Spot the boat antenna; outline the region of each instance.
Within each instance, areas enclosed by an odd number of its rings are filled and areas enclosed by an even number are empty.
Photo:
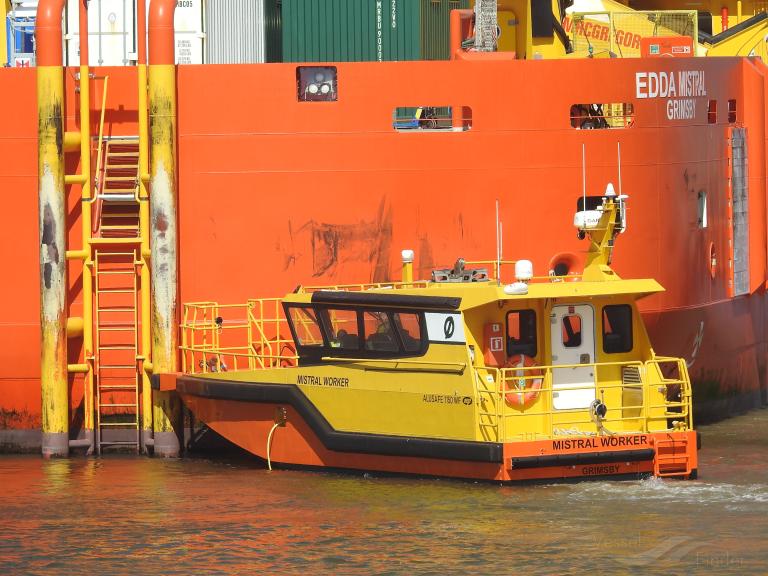
[[[585,144],[582,144],[582,179],[583,195],[583,199],[582,210],[587,210],[586,197],[586,172],[585,149]]]
[[[621,151],[620,142],[617,141],[617,150],[618,172],[618,181],[619,193],[618,198],[621,227],[621,232],[625,231],[627,227],[626,218],[626,208],[625,203],[626,197],[623,195],[622,190],[621,163]]]
[[[503,260],[503,223],[501,220],[499,223],[499,272],[498,277],[499,275],[498,283],[501,284],[501,267]]]
[[[497,281],[497,286],[501,284],[500,280],[501,252],[501,228],[499,214],[499,201],[500,200],[496,199],[496,231],[497,265],[496,271]]]
[[[621,166],[621,155],[620,142],[617,142],[618,169],[618,179],[619,193],[619,197],[621,197],[622,193],[622,189]]]

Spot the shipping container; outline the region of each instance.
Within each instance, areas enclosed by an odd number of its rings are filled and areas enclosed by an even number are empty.
[[[138,57],[138,49],[136,37],[136,0],[90,0],[88,10],[89,38],[89,64],[93,66],[115,66],[136,64]],[[176,62],[180,64],[199,64],[204,62],[203,56],[205,36],[203,28],[203,0],[178,0],[174,18],[176,33]],[[79,0],[67,0],[65,20],[66,61],[69,66],[79,65]]]
[[[279,61],[281,52],[279,28],[279,13],[278,0],[206,0],[205,7],[206,49],[206,63],[216,64],[233,63],[260,63],[268,61]]]
[[[447,59],[449,55],[449,24],[450,10],[469,7],[469,0],[322,0],[281,0],[282,44],[283,62],[355,61],[394,61],[427,59],[432,60]]]

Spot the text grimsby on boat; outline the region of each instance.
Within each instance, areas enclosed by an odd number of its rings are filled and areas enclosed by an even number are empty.
[[[697,475],[697,440],[692,421],[690,381],[684,359],[657,356],[651,345],[635,301],[664,289],[653,279],[621,279],[609,266],[615,238],[626,226],[626,196],[616,194],[610,184],[603,196],[581,198],[574,222],[581,238],[588,237],[590,245],[583,274],[536,278],[529,260],[514,261],[516,282],[504,285],[498,280],[503,264],[499,241],[496,261],[468,263],[460,258],[451,269],[434,270],[430,281],[413,280],[413,251],[403,251],[403,279],[397,283],[298,288],[282,299],[254,299],[244,305],[226,306],[209,302],[185,304],[182,338],[183,373],[154,376],[154,387],[178,392],[195,417],[234,443],[272,464],[374,471],[508,482],[592,477],[653,475],[692,478]],[[486,266],[492,265],[496,280],[491,279]]]

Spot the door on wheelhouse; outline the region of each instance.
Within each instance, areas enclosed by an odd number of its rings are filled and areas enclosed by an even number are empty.
[[[553,407],[560,410],[567,409],[587,408],[595,398],[595,370],[593,364],[595,359],[594,310],[591,305],[564,305],[553,307],[550,318],[551,324],[551,349],[553,370],[552,374],[553,400]]]

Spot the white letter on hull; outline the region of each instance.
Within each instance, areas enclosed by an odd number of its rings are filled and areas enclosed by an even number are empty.
[[[641,72],[636,72],[636,98],[641,99],[647,98],[647,73]]]

